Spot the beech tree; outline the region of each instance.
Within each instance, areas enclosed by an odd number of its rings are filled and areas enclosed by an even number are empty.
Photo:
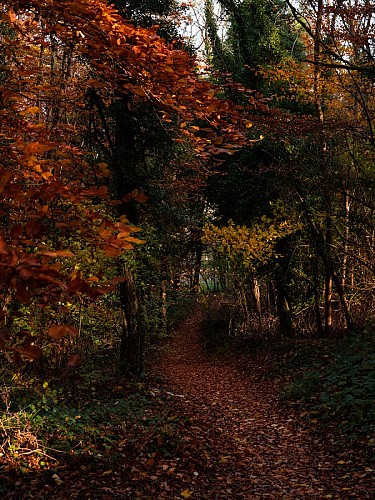
[[[175,141],[191,149],[193,155],[204,158],[222,151],[230,154],[248,141],[247,130],[250,116],[244,107],[236,106],[217,97],[218,88],[197,77],[194,58],[162,40],[153,28],[145,29],[124,21],[114,8],[95,0],[73,2],[62,1],[51,10],[49,1],[22,1],[2,4],[2,42],[4,58],[1,104],[3,154],[1,184],[2,216],[1,235],[3,310],[2,321],[10,326],[18,304],[36,303],[38,307],[66,302],[72,296],[88,295],[92,299],[109,290],[119,281],[131,286],[129,276],[116,278],[104,285],[96,275],[83,276],[81,271],[69,270],[69,263],[62,265],[61,260],[72,258],[71,242],[85,240],[93,249],[115,259],[141,241],[132,235],[137,230],[127,208],[121,209],[116,219],[107,206],[125,206],[131,200],[146,201],[142,191],[133,188],[128,170],[118,174],[119,155],[124,154],[124,141],[130,141],[128,110],[142,102],[152,103],[167,128],[173,122]],[[1,348],[33,358],[41,354],[38,337],[42,338],[46,327],[50,338],[57,339],[78,334],[75,326],[62,322],[44,327],[21,343],[4,330]],[[117,106],[117,129],[111,129],[103,117],[102,103],[110,100]],[[118,187],[116,200],[110,200],[107,179],[113,175]],[[86,133],[85,120],[96,130],[95,144]],[[140,355],[127,345],[127,349],[135,359],[135,371],[140,369]],[[102,162],[104,152],[111,153],[111,162]]]

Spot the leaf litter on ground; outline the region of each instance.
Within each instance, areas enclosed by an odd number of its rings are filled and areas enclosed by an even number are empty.
[[[279,381],[264,376],[268,369],[266,356],[247,354],[243,356],[212,356],[201,347],[202,310],[198,307],[192,315],[180,323],[163,355],[148,361],[147,375],[140,381],[113,380],[113,388],[96,394],[97,403],[89,408],[96,416],[100,432],[95,443],[75,454],[74,449],[39,470],[14,468],[8,465],[2,475],[6,482],[2,498],[15,500],[20,498],[83,499],[171,499],[186,498],[209,499],[318,498],[375,498],[374,470],[365,458],[349,449],[338,448],[334,435],[316,433],[308,420],[302,418],[299,407],[279,405]]]

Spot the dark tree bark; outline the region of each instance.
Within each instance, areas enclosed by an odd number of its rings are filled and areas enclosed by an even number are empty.
[[[355,325],[352,317],[350,311],[343,286],[342,287],[342,282],[337,271],[337,267],[333,259],[331,251],[327,252],[327,243],[321,231],[317,229],[313,221],[313,218],[311,214],[310,209],[306,203],[299,189],[295,187],[295,190],[305,210],[306,221],[311,232],[312,238],[316,248],[317,254],[321,259],[326,271],[330,274],[334,286],[337,292],[345,318],[347,331],[350,333],[354,332]]]
[[[109,148],[104,150],[111,158],[111,167],[113,175],[113,188],[118,199],[122,199],[127,194],[138,187],[138,179],[136,147],[136,137],[133,114],[131,110],[131,96],[118,95],[115,103],[114,116],[115,120],[114,139],[105,116],[104,108],[100,98],[93,89],[88,94],[91,110],[94,106],[98,112]],[[123,322],[120,346],[119,364],[122,372],[129,375],[143,372],[144,338],[141,326],[140,317],[139,298],[134,275],[130,267],[119,263],[120,271],[128,280],[120,284],[120,304]],[[136,225],[138,221],[137,205],[133,200],[118,207],[119,216],[125,215],[130,222]]]
[[[314,291],[314,308],[317,328],[319,336],[322,337],[324,336],[324,329],[321,315],[320,306],[319,282],[319,272],[317,259],[314,259],[313,267],[314,285],[313,283]]]
[[[123,321],[120,348],[119,365],[122,372],[128,375],[142,374],[144,367],[144,337],[140,317],[139,296],[135,276],[130,267],[125,265],[122,270],[127,280],[120,284],[120,304]],[[115,134],[113,167],[116,193],[119,199],[137,187],[137,163],[134,118],[130,108],[130,98],[120,98],[116,103],[115,118]],[[125,215],[131,223],[138,224],[137,206],[133,200],[120,206],[120,215]]]
[[[276,252],[281,256],[278,263],[275,267],[274,274],[274,283],[276,291],[276,309],[279,320],[279,329],[281,336],[288,337],[292,336],[293,332],[293,325],[292,314],[287,286],[286,276],[288,272],[290,247],[289,243],[285,240],[280,240],[276,245]]]
[[[124,274],[127,278],[126,282],[121,283],[120,290],[120,299],[123,321],[123,325],[120,346],[120,353],[119,360],[120,370],[127,375],[134,375],[142,373],[144,369],[144,337],[141,325],[140,311],[138,293],[133,274],[130,270],[125,268]]]
[[[202,258],[203,252],[203,246],[200,236],[195,243],[195,257],[194,270],[192,286],[195,291],[198,292],[199,288],[200,275]]]
[[[280,281],[275,281],[276,291],[276,307],[279,320],[279,328],[281,336],[286,337],[291,337],[293,333],[293,325],[290,305],[285,288],[284,284]]]

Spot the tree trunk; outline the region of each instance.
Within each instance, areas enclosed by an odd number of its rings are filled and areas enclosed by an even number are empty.
[[[201,238],[199,237],[195,243],[195,256],[194,271],[193,278],[192,287],[195,292],[199,292],[199,287],[200,275],[202,259],[203,251],[203,246]]]
[[[161,283],[161,311],[163,326],[166,321],[167,313],[167,280],[163,279]]]
[[[282,287],[277,287],[276,304],[277,312],[279,319],[279,328],[281,336],[286,337],[291,337],[293,332],[293,327],[290,307],[289,302],[286,296]]]
[[[253,276],[251,276],[249,285],[252,301],[255,309],[258,322],[258,331],[261,335],[262,319],[261,296],[260,291],[260,287],[259,282],[257,278]]]
[[[353,332],[354,328],[354,323],[350,313],[349,307],[346,298],[342,283],[336,271],[336,267],[331,254],[327,252],[327,244],[321,232],[316,228],[308,206],[305,202],[298,189],[295,189],[305,210],[305,216],[312,235],[312,239],[316,247],[317,253],[322,260],[324,266],[329,272],[339,297],[340,303],[345,316],[347,332]]]
[[[144,337],[140,322],[140,312],[138,295],[136,285],[133,274],[129,269],[125,267],[122,274],[127,277],[127,281],[120,284],[120,300],[123,322],[122,329],[122,333],[120,345],[120,354],[119,363],[121,372],[127,375],[136,375],[142,373],[144,368]]]
[[[325,183],[323,191],[323,197],[326,207],[326,228],[325,251],[327,258],[325,263],[324,280],[325,285],[324,292],[324,303],[325,307],[324,316],[324,335],[329,337],[332,330],[332,275],[329,263],[331,260],[332,234],[331,195],[329,185],[329,176],[327,156],[327,147],[325,129],[325,125],[324,106],[323,106],[325,91],[325,83],[320,64],[322,61],[322,48],[321,44],[322,36],[323,16],[324,4],[323,0],[318,0],[317,5],[317,14],[315,30],[314,47],[314,83],[314,93],[315,105],[320,125],[320,156],[322,167],[322,176]]]
[[[122,372],[128,375],[141,374],[144,368],[144,335],[140,319],[139,295],[134,274],[129,267],[124,266],[123,271],[127,280],[120,285],[120,304],[123,320],[122,334],[120,345],[119,365]],[[119,199],[137,187],[137,160],[135,150],[135,133],[133,116],[130,110],[130,98],[120,98],[116,104],[116,122],[113,166],[117,195]],[[131,223],[138,224],[138,216],[136,202],[131,202],[120,205],[119,214],[126,216]]]
[[[268,310],[270,314],[274,312],[275,304],[276,303],[275,296],[274,284],[273,281],[269,280],[267,284],[267,304]]]
[[[347,284],[347,280],[349,273],[349,268],[348,263],[349,259],[348,254],[349,256],[349,248],[350,226],[350,200],[348,190],[346,190],[344,194],[345,223],[345,229],[344,252],[342,264],[342,285],[345,290]]]
[[[256,309],[259,320],[260,320],[262,315],[261,298],[260,285],[258,280],[255,276],[253,279],[253,292],[255,301]]]
[[[293,330],[293,326],[290,303],[288,297],[285,285],[285,281],[282,269],[277,269],[275,273],[275,281],[274,281],[276,292],[276,309],[279,320],[279,327],[280,335],[284,337],[288,337],[292,336]]]
[[[332,325],[333,321],[332,314],[332,294],[333,282],[331,270],[329,264],[331,260],[332,231],[332,220],[329,214],[326,219],[326,246],[327,262],[325,266],[325,278],[324,301],[325,305],[324,318],[324,333],[326,337],[330,337],[332,330]]]
[[[274,269],[274,282],[276,294],[276,309],[279,320],[279,328],[281,336],[286,337],[292,336],[293,332],[293,325],[292,314],[286,280],[289,267],[290,258],[292,253],[290,242],[286,239],[282,239],[276,243],[275,251],[280,255],[280,257],[277,264]]]
[[[323,337],[324,335],[324,331],[321,314],[320,309],[320,304],[319,281],[319,272],[317,259],[314,259],[314,305],[315,315],[318,333],[319,337]]]
[[[97,108],[108,144],[108,152],[111,156],[111,167],[113,174],[113,180],[117,198],[121,199],[127,194],[138,187],[136,147],[134,120],[130,105],[132,99],[131,95],[125,97],[122,93],[116,96],[114,114],[115,122],[114,139],[106,119],[101,99],[95,91],[89,91],[90,105]],[[120,346],[119,362],[120,368],[126,374],[141,373],[143,369],[143,354],[144,344],[140,321],[139,299],[134,275],[130,269],[119,264],[120,270],[128,280],[120,285],[120,304],[123,322]],[[137,207],[134,201],[119,205],[118,212],[119,216],[125,215],[130,222],[136,225],[138,221]]]

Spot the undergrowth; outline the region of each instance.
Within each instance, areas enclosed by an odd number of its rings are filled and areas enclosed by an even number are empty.
[[[168,412],[158,400],[158,395],[145,386],[143,378],[132,380],[123,380],[118,372],[117,350],[113,338],[111,344],[102,342],[100,350],[89,349],[81,366],[72,368],[64,365],[59,369],[49,360],[43,360],[45,366],[42,372],[37,361],[28,361],[16,368],[2,359],[0,365],[0,462],[6,464],[0,472],[17,471],[21,473],[37,470],[41,471],[57,468],[62,464],[87,457],[93,462],[104,457],[110,461],[115,459],[117,453],[132,453],[132,448],[142,443],[150,448],[157,447],[167,455],[176,444],[179,438],[175,428],[178,422],[169,418]],[[188,314],[196,300],[196,294],[179,292],[171,297],[169,316],[171,328]],[[157,337],[166,340],[158,331],[153,339],[147,338],[148,349],[152,350]]]
[[[177,291],[171,290],[169,294],[168,323],[170,328],[175,327],[178,323],[186,318],[195,306],[197,299],[197,294],[188,289],[175,290]]]
[[[137,422],[147,423],[147,412],[152,402],[139,390],[124,396],[124,387],[113,385],[107,392],[106,397],[101,392],[81,393],[82,399],[76,402],[68,401],[67,397],[58,390],[49,389],[45,382],[44,392],[29,388],[27,401],[24,397],[23,391],[17,391],[5,386],[1,392],[1,405],[2,415],[0,421],[0,448],[2,456],[13,466],[24,472],[28,469],[48,467],[58,463],[62,457],[64,462],[84,453],[94,458],[109,450]]]
[[[213,309],[207,308],[202,330],[202,343],[208,352],[220,356],[230,352],[245,357],[258,358],[259,374],[266,383],[277,380],[281,383],[280,401],[285,405],[291,404],[300,408],[300,413],[309,423],[312,430],[335,434],[339,441],[348,441],[358,445],[375,458],[375,325],[369,324],[365,330],[349,338],[316,339],[310,338],[266,339],[254,338],[250,335],[235,336],[230,335],[228,313],[222,308]]]
[[[115,367],[115,353],[113,353],[112,368],[94,370],[91,364],[80,366],[73,378],[62,385],[60,379],[43,382],[25,375],[7,379],[3,378],[3,385],[0,389],[0,457],[0,484],[3,478],[7,483],[7,490],[13,490],[11,478],[37,471],[41,474],[48,471],[56,471],[70,464],[89,462],[91,468],[97,463],[105,461],[109,465],[124,455],[137,457],[142,446],[147,453],[157,449],[167,457],[179,443],[178,419],[170,413],[158,391],[151,388],[140,378],[131,381],[119,377]]]
[[[307,409],[306,413],[321,428],[334,428],[343,437],[365,445],[369,453],[375,457],[375,332],[371,327],[362,334],[338,343],[335,347],[331,346],[329,354],[318,353],[299,375],[295,377],[285,386],[281,396],[284,401],[299,403]]]

